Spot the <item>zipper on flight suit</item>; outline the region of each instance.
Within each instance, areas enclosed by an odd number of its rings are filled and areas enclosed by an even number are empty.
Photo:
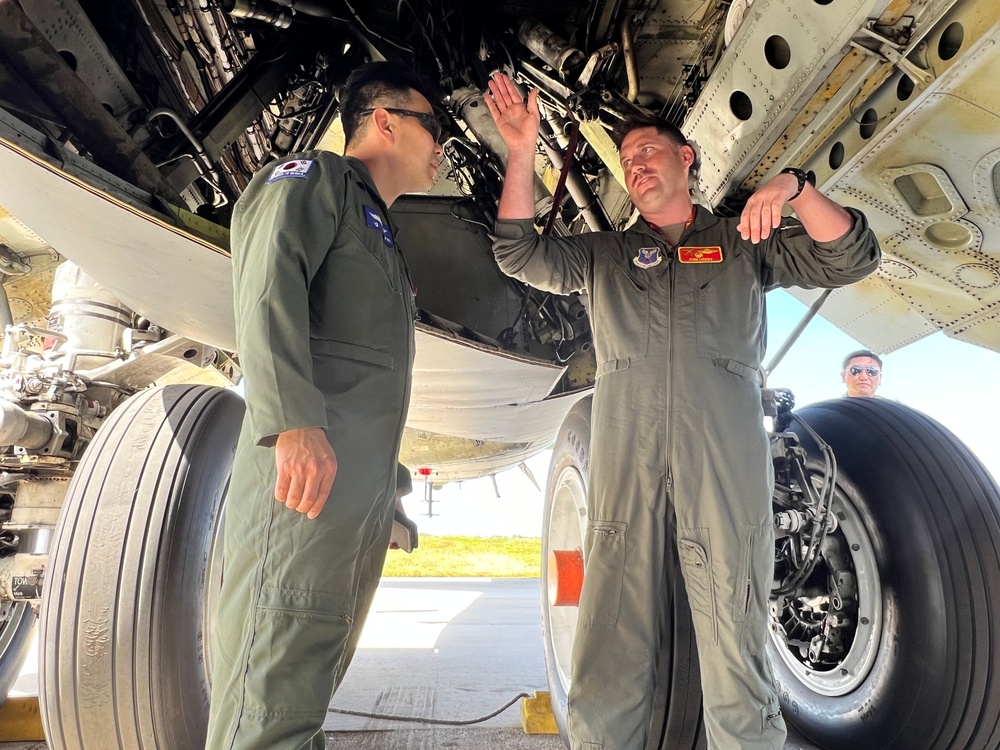
[[[414,358],[415,352],[410,350],[415,346],[415,322],[417,317],[416,298],[416,290],[412,283],[402,250],[394,239],[394,246],[397,263],[396,272],[400,282],[400,292],[405,306],[404,319],[409,318],[409,335],[406,342],[406,361],[409,373],[405,377],[407,381],[406,386],[403,390],[403,401],[400,405],[400,417],[397,429],[397,440],[392,456],[398,457],[408,409],[404,408],[405,404],[412,396],[412,362]]]
[[[685,236],[697,217],[697,208],[692,205],[692,211],[675,244],[670,242],[657,228],[653,227],[659,243],[664,246],[668,278],[668,304],[667,353],[665,371],[666,405],[665,411],[666,429],[665,462],[665,483],[669,502],[673,503],[672,494],[673,479],[672,474],[672,448],[674,431],[671,416],[673,408],[673,392],[671,370],[674,353],[674,317],[676,282],[676,248],[680,246]]]
[[[666,405],[665,411],[666,429],[665,459],[666,467],[666,476],[665,480],[668,503],[673,506],[672,448],[674,428],[671,418],[673,407],[673,389],[671,369],[674,356],[674,313],[676,285],[676,264],[674,259],[675,247],[664,238],[662,239],[666,248],[666,257],[668,280],[668,302],[667,353],[665,371]]]
[[[411,333],[406,342],[406,355],[405,360],[410,368],[410,374],[406,376],[408,382],[403,394],[403,402],[407,401],[412,395],[412,368],[410,364],[415,353],[412,351],[415,337],[415,330],[414,323],[417,317],[417,310],[415,301],[416,289],[413,285],[402,249],[399,246],[388,208],[378,192],[374,190],[362,179],[358,176],[357,181],[377,204],[389,225],[392,232],[394,257],[396,258],[396,274],[399,285],[399,295],[402,299],[406,308],[406,313],[409,317],[409,329]],[[407,414],[402,401],[399,408],[400,416],[397,428],[397,439],[392,455],[397,458],[401,446],[402,436]]]

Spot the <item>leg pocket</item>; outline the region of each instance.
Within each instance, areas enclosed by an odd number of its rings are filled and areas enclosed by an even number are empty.
[[[780,708],[776,700],[773,699],[761,709],[761,734],[766,735],[778,732],[782,733],[786,732],[786,727],[781,712]]]
[[[743,535],[737,593],[733,606],[733,621],[742,623],[740,643],[740,651],[745,655],[756,656],[762,653],[767,630],[767,602],[773,575],[773,538],[772,523],[770,520],[758,526],[752,525],[746,527]]]
[[[584,625],[617,625],[624,574],[627,524],[622,522],[592,520],[588,523],[587,544],[585,559],[585,594],[581,603],[580,620]]]
[[[693,613],[707,619],[713,644],[718,644],[718,629],[713,578],[709,554],[706,548],[708,544],[708,529],[687,529],[682,531],[685,536],[678,539],[678,547],[680,562],[685,581],[690,606]],[[692,534],[703,538],[704,544],[691,538]]]
[[[333,690],[335,674],[351,630],[352,623],[345,597],[324,592],[290,590],[264,586],[255,615],[255,625],[246,674],[246,714],[256,717],[283,720],[303,719],[322,724]]]

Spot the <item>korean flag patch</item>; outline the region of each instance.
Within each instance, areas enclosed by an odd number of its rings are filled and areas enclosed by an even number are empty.
[[[382,235],[384,244],[388,247],[393,247],[393,240],[391,228],[383,221],[377,210],[365,204],[364,209],[366,224],[369,228],[379,231]]]
[[[305,178],[313,164],[313,160],[309,159],[301,159],[280,164],[275,167],[265,184],[270,184],[280,179],[292,177],[299,178]]]

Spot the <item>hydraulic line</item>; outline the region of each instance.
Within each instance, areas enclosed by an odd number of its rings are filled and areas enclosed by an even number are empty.
[[[587,224],[592,231],[609,231],[613,229],[612,223],[578,167],[572,164],[567,172],[565,183],[567,191],[581,212]],[[544,150],[555,168],[562,171],[564,166],[564,155],[552,144],[555,135],[553,127],[563,130],[563,121],[554,112],[549,111],[540,123],[540,134]]]
[[[513,706],[519,699],[533,697],[527,693],[522,692],[515,696],[498,709],[484,716],[466,720],[450,720],[408,716],[394,715],[334,708],[329,708],[327,712],[345,715],[384,720],[433,725],[456,726],[466,726],[485,722]]]

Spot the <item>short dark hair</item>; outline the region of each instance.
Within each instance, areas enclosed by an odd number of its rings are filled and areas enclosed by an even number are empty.
[[[658,133],[669,139],[679,146],[690,145],[682,131],[676,125],[652,116],[632,115],[616,126],[613,134],[616,144],[620,147],[623,140],[632,131],[645,128],[655,128]]]
[[[878,364],[880,368],[884,366],[883,365],[881,358],[873,352],[869,350],[864,349],[855,351],[847,355],[844,359],[842,369],[846,370],[851,360],[863,357],[874,359]]]
[[[361,113],[380,106],[398,107],[405,104],[411,90],[423,95],[433,106],[437,97],[430,82],[416,71],[394,62],[379,61],[366,64],[355,69],[345,82],[341,95],[340,113],[346,145],[350,145],[363,128],[364,117]]]

